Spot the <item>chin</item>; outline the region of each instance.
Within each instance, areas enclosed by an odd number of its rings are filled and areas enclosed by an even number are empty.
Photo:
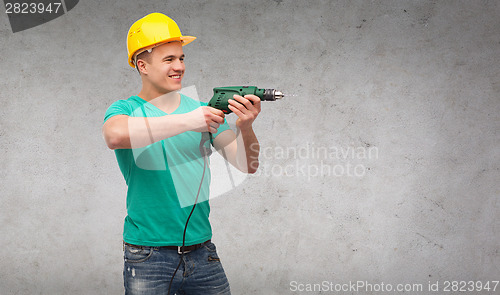
[[[182,89],[182,85],[179,85],[175,86],[165,87],[164,90],[165,93],[176,91],[178,91]]]

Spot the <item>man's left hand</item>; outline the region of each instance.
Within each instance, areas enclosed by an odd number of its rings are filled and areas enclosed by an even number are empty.
[[[236,126],[241,130],[243,130],[251,128],[253,122],[257,117],[261,110],[261,104],[260,98],[254,95],[246,95],[243,97],[238,95],[234,95],[233,98],[228,100],[229,103],[228,108],[238,116],[238,118],[236,121]]]

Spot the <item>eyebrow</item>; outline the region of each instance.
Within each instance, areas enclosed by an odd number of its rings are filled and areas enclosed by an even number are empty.
[[[164,57],[163,58],[163,59],[174,58],[178,57],[175,55],[169,55]],[[178,58],[185,58],[185,54],[183,54]]]

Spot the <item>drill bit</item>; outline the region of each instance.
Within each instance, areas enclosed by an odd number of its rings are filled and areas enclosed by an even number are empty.
[[[281,91],[275,90],[274,96],[276,101],[276,99],[281,99],[285,96]]]

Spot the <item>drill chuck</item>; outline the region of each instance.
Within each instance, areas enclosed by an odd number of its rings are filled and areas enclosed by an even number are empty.
[[[261,98],[261,100],[266,101],[274,101],[278,99],[280,99],[284,97],[284,94],[280,91],[273,89],[266,89],[265,88],[264,93]]]

